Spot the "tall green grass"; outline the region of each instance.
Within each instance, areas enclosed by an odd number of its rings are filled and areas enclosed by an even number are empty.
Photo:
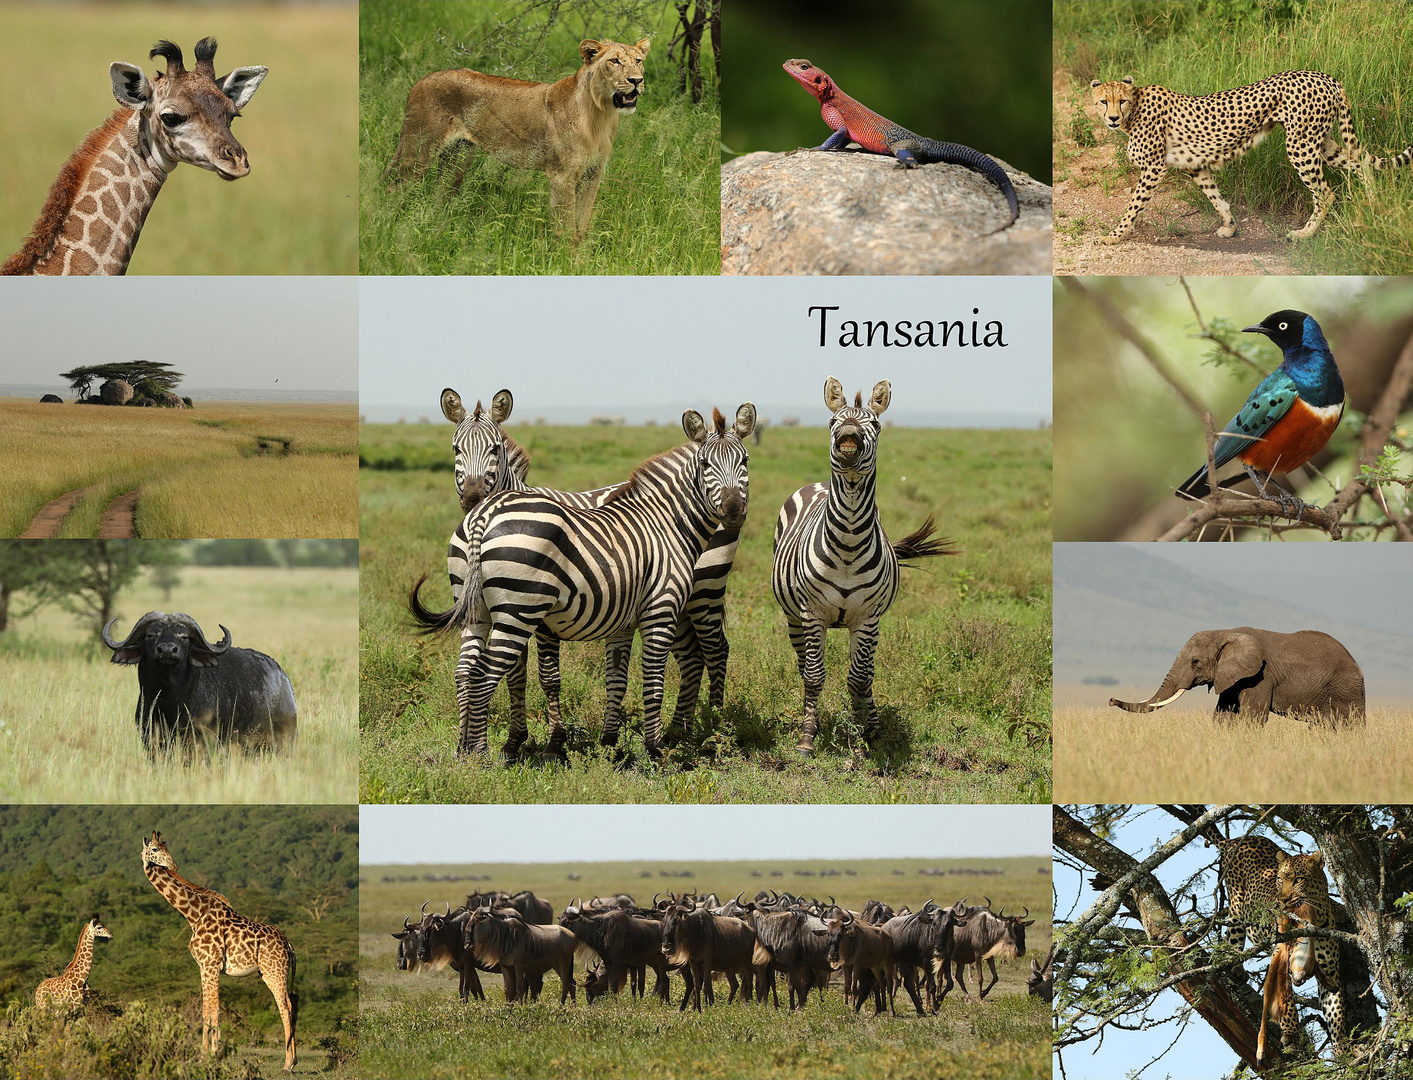
[[[629,4],[607,24],[579,25],[571,8],[547,26],[545,13],[531,10],[520,24],[525,38],[504,46],[487,46],[503,20],[527,8],[519,3],[418,3],[363,3],[360,30],[360,267],[362,274],[665,274],[717,274],[719,270],[719,115],[713,86],[699,105],[677,92],[677,66],[665,56],[677,19],[669,4]],[[632,43],[649,34],[654,38],[645,63],[646,92],[637,112],[621,121],[587,234],[578,248],[555,237],[550,221],[548,180],[543,173],[507,166],[478,151],[459,192],[453,192],[445,170],[434,167],[426,178],[389,187],[382,177],[398,140],[408,91],[418,79],[436,70],[467,67],[497,75],[551,82],[579,68],[577,46],[582,37],[602,37]]]
[[[507,1006],[497,976],[482,975],[487,1001],[458,1002],[454,971],[408,974],[395,968],[395,943],[388,934],[425,901],[462,903],[471,885],[381,881],[381,877],[465,869],[461,867],[366,867],[360,907],[361,1068],[366,1077],[474,1076],[483,1077],[961,1077],[1003,1080],[1049,1076],[1049,1006],[1025,992],[1031,956],[1043,957],[1050,945],[1050,871],[1045,859],[989,860],[832,860],[801,862],[519,864],[475,867],[493,879],[479,887],[533,890],[560,910],[574,897],[627,891],[645,903],[658,888],[714,890],[724,897],[765,888],[834,895],[841,904],[857,908],[870,898],[917,907],[932,897],[949,904],[967,893],[979,904],[983,892],[1009,913],[1027,907],[1036,923],[1027,930],[1027,957],[997,965],[1000,980],[982,1004],[967,1003],[955,989],[936,1016],[917,1017],[903,989],[897,995],[898,1016],[873,1017],[870,1003],[858,1014],[844,1005],[837,975],[822,1004],[816,995],[801,1013],[770,1005],[727,1002],[723,983],[715,1006],[679,1014],[682,980],[671,976],[672,1006],[612,994],[588,1006],[581,991],[576,1002],[560,1007],[558,980],[550,974],[539,1003]],[[948,871],[985,869],[988,876],[923,877],[917,871],[934,867]],[[691,871],[690,881],[662,879],[658,870]],[[829,867],[842,876],[801,877]],[[569,870],[580,873],[579,881],[566,881]]]
[[[120,595],[118,635],[150,609],[191,613],[209,634],[218,635],[217,623],[231,627],[234,645],[266,652],[279,662],[293,683],[299,716],[298,740],[286,755],[219,754],[209,763],[187,766],[173,760],[148,761],[133,719],[138,692],[135,669],[110,665],[110,652],[67,613],[51,607],[12,622],[0,639],[0,798],[0,803],[134,802],[349,803],[355,801],[358,740],[354,717],[357,710],[356,569],[181,568],[182,583],[169,597],[145,578]]]
[[[134,274],[353,274],[357,269],[356,103],[358,74],[354,55],[358,13],[352,2],[260,4],[226,2],[194,4],[25,2],[0,5],[0,66],[11,72],[32,72],[40,62],[48,74],[6,80],[7,106],[0,115],[0,256],[17,249],[29,231],[61,166],[89,132],[117,109],[107,71],[115,59],[141,65],[150,76],[166,63],[147,59],[149,50],[160,37],[179,43],[190,66],[196,41],[209,34],[220,40],[216,66],[220,75],[237,66],[264,65],[271,71],[232,129],[250,154],[251,174],[231,184],[192,166],[179,166],[167,181],[145,225],[128,272]]]
[[[1316,70],[1340,79],[1349,98],[1359,144],[1380,157],[1397,153],[1413,142],[1413,23],[1405,4],[1362,0],[1278,0],[1272,3],[1228,3],[1223,0],[1085,3],[1062,0],[1054,5],[1054,64],[1076,76],[1088,108],[1087,81],[1133,75],[1138,85],[1160,84],[1182,94],[1201,95],[1243,85],[1285,70]],[[1317,235],[1294,246],[1294,257],[1301,272],[1328,274],[1404,275],[1413,269],[1413,169],[1374,173],[1368,191],[1357,175],[1326,169],[1336,199]],[[1284,131],[1277,128],[1260,146],[1216,174],[1220,189],[1236,210],[1278,220],[1281,231],[1302,225],[1311,211],[1309,193],[1286,158]],[[1178,179],[1184,198],[1216,223],[1216,214],[1195,184]],[[1136,176],[1123,151],[1125,136],[1110,136],[1123,167]]]
[[[430,574],[423,602],[447,606],[444,546],[459,516],[444,427],[364,426],[361,454],[361,802],[777,802],[1043,802],[1049,800],[1050,578],[1050,441],[1048,432],[888,429],[880,440],[879,504],[885,528],[895,537],[913,530],[930,513],[966,553],[905,571],[898,600],[882,621],[874,689],[883,719],[880,737],[866,751],[853,721],[846,688],[847,638],[841,631],[827,635],[821,733],[814,759],[802,764],[794,755],[804,694],[783,620],[770,588],[773,527],[780,505],[799,486],[828,474],[827,437],[821,429],[770,429],[751,453],[751,509],[728,589],[727,630],[731,651],[725,709],[701,716],[663,768],[641,764],[641,653],[636,648],[625,705],[625,730],[640,762],[624,771],[597,744],[605,702],[602,643],[566,644],[562,654],[564,715],[569,723],[571,767],[483,767],[456,760],[455,638],[421,639],[411,631],[405,596],[418,575]],[[530,482],[573,491],[621,481],[639,461],[680,441],[669,429],[525,427],[512,429],[534,460]],[[497,747],[507,731],[508,699],[501,689],[492,703],[491,740]],[[542,697],[532,677],[529,702],[532,741],[545,739]],[[669,665],[664,716],[669,719],[676,699],[675,665]]]

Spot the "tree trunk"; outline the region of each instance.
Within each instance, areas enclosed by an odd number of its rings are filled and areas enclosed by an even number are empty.
[[[1245,972],[1238,968],[1202,974],[1177,982],[1174,988],[1251,1069],[1256,1069],[1255,1057],[1261,998],[1245,980]],[[1119,880],[1139,865],[1136,859],[1099,837],[1057,805],[1051,812],[1054,844],[1103,875]],[[1152,944],[1174,949],[1191,944],[1167,893],[1152,874],[1141,877],[1127,895]],[[1193,949],[1174,955],[1171,973],[1204,966],[1211,960],[1205,950]],[[1266,1069],[1273,1067],[1276,1062],[1267,1062]]]
[[[718,97],[719,102],[721,94],[721,29],[720,0],[709,0],[708,6],[709,10],[708,21],[712,42],[713,57]],[[757,443],[759,443],[760,425],[756,427],[755,432]]]
[[[8,617],[11,589],[5,581],[0,580],[0,632],[6,631],[8,624]]]

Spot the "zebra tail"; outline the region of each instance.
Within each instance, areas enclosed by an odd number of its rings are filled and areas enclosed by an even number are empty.
[[[456,604],[441,613],[428,608],[421,602],[419,593],[428,576],[425,572],[415,583],[409,593],[408,602],[411,615],[418,626],[418,632],[427,635],[447,631],[454,623]]]
[[[912,533],[891,544],[899,562],[928,557],[962,554],[961,550],[950,546],[952,542],[945,538],[931,536],[936,530],[934,516],[930,514],[921,527]]]

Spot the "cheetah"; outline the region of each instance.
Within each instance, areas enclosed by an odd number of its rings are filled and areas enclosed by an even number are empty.
[[[1180,95],[1160,86],[1135,86],[1131,76],[1115,82],[1092,81],[1092,99],[1098,115],[1108,127],[1128,134],[1128,157],[1142,171],[1130,205],[1112,234],[1096,238],[1099,243],[1115,245],[1130,234],[1135,220],[1169,167],[1191,175],[1222,219],[1216,235],[1231,238],[1237,230],[1228,204],[1221,196],[1211,171],[1237,158],[1259,143],[1278,124],[1285,128],[1287,156],[1311,194],[1313,207],[1306,225],[1287,234],[1289,240],[1308,238],[1317,230],[1332,204],[1333,194],[1322,172],[1325,165],[1353,171],[1369,166],[1375,169],[1404,166],[1413,162],[1413,146],[1386,160],[1360,147],[1353,130],[1349,102],[1341,83],[1329,75],[1311,71],[1286,71],[1242,87],[1201,96]],[[1337,118],[1343,145],[1328,136]]]
[[[1265,943],[1273,930],[1285,932],[1296,927],[1288,912],[1318,927],[1333,926],[1333,909],[1320,851],[1307,855],[1289,855],[1266,837],[1249,836],[1216,842],[1220,852],[1220,876],[1228,891],[1229,920],[1225,938],[1235,947],[1244,949],[1248,934],[1253,944]],[[1301,985],[1314,973],[1321,986],[1321,1004],[1336,1048],[1346,1042],[1346,1016],[1341,992],[1338,942],[1325,938],[1302,938],[1276,944],[1263,988],[1263,1013],[1258,1035],[1258,1063],[1264,1059],[1266,1017],[1273,1016],[1280,1020],[1283,1046],[1291,1046],[1300,1030],[1292,985]]]

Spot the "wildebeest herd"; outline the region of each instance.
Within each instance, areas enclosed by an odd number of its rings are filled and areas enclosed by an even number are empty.
[[[473,892],[461,907],[409,915],[396,933],[398,969],[411,972],[449,967],[458,972],[460,999],[485,999],[479,972],[500,974],[507,1003],[537,1000],[546,974],[553,971],[560,981],[560,1003],[577,998],[575,959],[585,964],[584,992],[589,1002],[606,993],[647,997],[646,972],[654,972],[653,997],[672,1002],[671,975],[683,980],[679,1010],[715,1003],[714,979],[725,978],[728,999],[780,1004],[777,975],[785,985],[790,1009],[804,1009],[813,990],[821,997],[839,973],[844,999],[858,1011],[871,1000],[875,1016],[886,1010],[896,1016],[895,995],[901,984],[919,1015],[936,1012],[955,984],[970,1001],[964,970],[974,966],[978,1002],[984,999],[998,981],[996,961],[1025,957],[1028,908],[1019,916],[961,900],[946,908],[929,899],[917,912],[870,899],[860,910],[775,890],[762,890],[750,901],[741,894],[723,903],[716,894],[674,893],[641,907],[630,894],[574,899],[556,919],[550,903],[531,892]],[[1052,999],[1051,958],[1031,963],[1030,994]]]
[[[686,729],[695,714],[703,671],[708,674],[710,707],[724,705],[728,645],[724,628],[725,590],[748,509],[748,455],[745,443],[757,426],[755,406],[745,401],[730,424],[718,409],[709,423],[691,409],[681,419],[689,443],[644,461],[623,484],[574,493],[527,487],[528,454],[501,429],[514,407],[510,390],[498,391],[489,409],[466,410],[454,389],[441,394],[442,412],[457,425],[453,440],[456,489],[465,515],[450,538],[446,561],[455,603],[443,612],[429,611],[418,597],[425,573],[408,596],[412,616],[426,633],[459,630],[462,643],[455,673],[459,719],[458,756],[488,755],[488,705],[501,679],[508,683],[512,715],[501,758],[515,761],[528,737],[525,691],[529,641],[534,638],[550,729],[544,759],[565,762],[567,734],[560,717],[560,642],[605,640],[607,703],[600,744],[616,747],[634,632],[642,639],[644,745],[651,759],[662,754],[661,706],[668,654],[676,658],[681,682],[672,724]],[[954,553],[935,533],[933,518],[898,542],[885,536],[874,496],[881,417],[892,399],[887,379],[850,405],[837,378],[828,378],[823,393],[830,415],[830,478],[801,488],[786,500],[776,524],[772,590],[782,610],[805,690],[798,753],[807,757],[814,749],[826,629],[846,628],[851,636],[848,684],[857,721],[867,739],[878,725],[873,686],[879,620],[896,598],[902,561]]]

